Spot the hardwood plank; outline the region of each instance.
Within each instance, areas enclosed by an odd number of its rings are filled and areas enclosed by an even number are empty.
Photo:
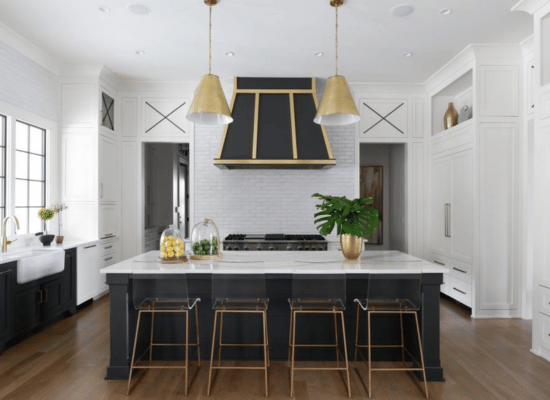
[[[106,381],[104,377],[109,358],[109,304],[106,296],[70,318],[65,319],[12,347],[6,349],[0,357],[0,398],[8,400],[77,399],[179,399],[185,396],[182,371],[160,370],[146,371],[134,386],[130,396],[126,396],[126,381]],[[515,319],[472,320],[467,309],[447,299],[442,299],[441,314],[441,356],[447,382],[429,382],[430,399],[550,399],[550,386],[547,378],[550,374],[550,363],[530,353],[531,335],[531,322]],[[243,400],[263,398],[264,394],[262,371],[237,371],[223,370],[218,373],[209,399]],[[347,393],[341,376],[335,371],[298,371],[296,375],[295,385],[296,399],[305,400],[346,399]],[[423,392],[418,382],[405,372],[374,372],[373,377],[373,398],[398,399],[423,399]],[[269,374],[270,399],[288,399],[289,373],[285,362],[273,362]],[[352,399],[366,399],[367,372],[364,363],[360,363],[351,373]],[[208,379],[208,364],[204,362],[190,389],[188,399],[206,399],[206,387]],[[209,345],[203,344],[203,352]]]

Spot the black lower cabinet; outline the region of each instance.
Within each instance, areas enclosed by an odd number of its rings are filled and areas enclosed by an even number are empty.
[[[63,313],[76,314],[76,249],[70,249],[65,252],[65,268],[63,272],[20,285],[16,281],[16,274],[17,262],[0,265],[0,351],[8,340],[25,335],[35,328],[47,325],[59,318]],[[11,273],[2,275],[2,269],[9,269]],[[5,286],[8,290],[3,290]],[[1,335],[5,332],[5,336]]]
[[[12,336],[13,326],[14,307],[13,298],[13,291],[15,279],[15,271],[16,262],[9,263],[0,265],[0,351],[1,351],[6,341]]]

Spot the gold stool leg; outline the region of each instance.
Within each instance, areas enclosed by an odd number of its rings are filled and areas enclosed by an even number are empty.
[[[198,301],[195,305],[195,317],[196,331],[197,345],[197,349],[198,365],[200,368],[201,364],[200,344],[199,324],[198,307]]]
[[[127,395],[129,395],[130,391],[130,387],[133,369],[134,367],[134,362],[137,345],[138,336],[140,323],[142,312],[143,311],[139,310],[138,315],[135,337],[132,356],[130,371],[128,380]]]
[[[405,353],[404,340],[403,321],[403,313],[399,313],[400,317],[400,321],[401,339],[402,359],[402,366],[405,367],[405,359],[404,355]]]
[[[355,367],[357,368],[358,345],[359,326],[360,318],[360,306],[358,302],[357,307],[356,325],[355,340],[355,356],[354,354]]]
[[[372,388],[371,379],[371,312],[369,311],[367,312],[368,320],[368,372],[368,394],[369,400],[371,397],[371,386]]]
[[[425,389],[426,399],[428,399],[428,390],[426,374],[424,360],[422,342],[421,338],[420,333],[418,318],[417,312],[414,312],[415,319],[417,332],[421,362],[422,371],[423,375]]]
[[[293,316],[292,309],[290,313],[289,330],[288,349],[288,364],[290,368],[291,356],[292,333],[293,327]]]
[[[334,319],[334,324],[335,340],[335,344],[336,362],[336,366],[339,367],[339,347],[337,319],[337,315],[335,312],[333,315]]]
[[[188,392],[188,388],[189,356],[189,315],[188,311],[185,311],[186,327],[186,332],[185,353],[185,396],[187,396]]]
[[[152,357],[153,343],[154,324],[154,319],[155,313],[153,310],[151,313],[151,325],[150,340],[149,359],[149,365],[153,364],[152,363]]]
[[[291,311],[292,321],[292,334],[291,357],[291,364],[290,369],[291,367],[290,386],[290,397],[293,397],[294,393],[294,369],[295,357],[296,323],[296,313],[295,311]]]
[[[218,352],[218,366],[221,366],[221,362],[222,344],[223,327],[224,315],[224,311],[220,312],[220,324],[219,333]]]
[[[216,340],[216,328],[218,315],[218,311],[216,309],[215,314],[213,330],[212,339],[211,358],[209,372],[208,387],[207,392],[207,396],[210,396],[211,384],[212,378],[212,374],[214,358],[214,352]]]
[[[346,369],[347,379],[347,383],[348,395],[350,399],[351,397],[351,387],[349,369],[349,365],[346,340],[345,329],[344,316],[343,311],[339,311],[340,317],[341,315],[342,331],[342,337],[344,348],[344,356]]]
[[[266,399],[268,396],[268,362],[269,357],[268,355],[269,349],[268,351],[267,332],[267,312],[263,310],[262,314],[263,322],[264,352],[264,357],[265,379],[265,393]]]

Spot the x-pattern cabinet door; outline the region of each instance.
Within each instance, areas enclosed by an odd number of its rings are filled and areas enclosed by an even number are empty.
[[[361,117],[360,130],[360,137],[379,138],[408,138],[408,104],[407,100],[401,99],[387,99],[361,98],[359,104]]]
[[[149,137],[178,136],[189,136],[191,124],[186,118],[190,103],[190,100],[186,98],[143,98],[142,103],[143,129],[143,135]]]

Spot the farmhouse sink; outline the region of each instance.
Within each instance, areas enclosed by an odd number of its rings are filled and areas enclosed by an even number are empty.
[[[17,263],[17,283],[22,284],[61,272],[64,270],[64,262],[65,260],[64,251],[37,251],[28,251],[15,254],[13,257],[18,259]]]

